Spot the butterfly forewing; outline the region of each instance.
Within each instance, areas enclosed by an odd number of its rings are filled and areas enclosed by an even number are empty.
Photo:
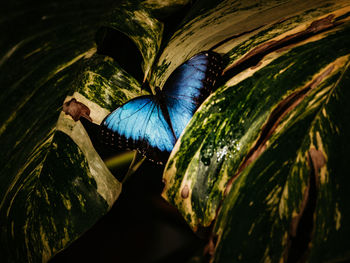
[[[165,120],[160,110],[160,106],[155,101],[152,96],[141,96],[130,101],[118,108],[106,117],[101,126],[102,139],[107,144],[121,148],[130,149],[138,149],[145,153],[149,150],[156,148],[162,152],[170,152],[174,144],[174,139],[168,124]]]
[[[209,52],[203,52],[196,55],[180,66],[173,72],[164,85],[163,92],[166,97],[166,102],[170,118],[171,124],[174,130],[177,139],[180,135],[199,106],[209,95],[212,92],[215,81],[222,72],[222,58],[216,53],[208,51]]]

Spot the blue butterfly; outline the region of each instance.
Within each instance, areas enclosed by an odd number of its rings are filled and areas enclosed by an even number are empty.
[[[201,104],[210,94],[217,79],[221,74],[222,70],[222,59],[220,55],[211,51],[205,51],[194,56],[174,70],[166,81],[162,90],[157,87],[155,88],[156,94],[137,97],[127,102],[115,110],[106,117],[101,124],[101,135],[102,141],[106,144],[124,149],[136,149],[151,160],[161,163],[167,159],[177,140],[197,109]]]

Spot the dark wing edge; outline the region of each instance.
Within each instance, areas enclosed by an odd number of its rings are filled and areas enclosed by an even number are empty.
[[[207,68],[205,73],[206,77],[203,81],[203,86],[204,84],[203,90],[200,94],[200,96],[195,100],[196,104],[196,111],[198,108],[211,93],[216,89],[215,85],[217,80],[221,75],[223,70],[223,60],[220,54],[217,53],[213,51],[204,51],[199,54],[204,54],[208,56],[208,63]]]
[[[115,148],[125,151],[131,151],[135,150],[144,156],[150,161],[160,165],[164,165],[167,161],[171,153],[167,151],[162,151],[157,148],[152,147],[149,143],[145,140],[136,141],[131,139],[127,139],[124,135],[120,135],[119,133],[113,132],[104,126],[100,126],[100,134],[99,138],[101,143],[110,148],[115,150]]]

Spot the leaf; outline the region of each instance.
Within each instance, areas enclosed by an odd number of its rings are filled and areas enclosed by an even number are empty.
[[[347,104],[350,96],[348,88],[350,80],[349,62],[347,67],[328,99],[327,103],[318,114],[310,133],[310,140],[315,148],[310,148],[309,155],[312,162],[312,168],[316,178],[317,195],[313,233],[311,243],[312,249],[307,256],[309,262],[318,262],[322,260],[341,260],[349,258],[349,249],[347,245],[347,238],[350,232],[348,223],[350,216],[350,211],[344,200],[348,200],[349,196],[348,190],[349,184],[349,180],[344,171],[347,171],[348,163],[347,153],[349,144],[348,136],[349,132],[349,125],[347,116],[349,116],[349,108]],[[317,151],[317,157],[313,152]]]
[[[90,108],[90,117],[98,124],[110,110],[140,93],[139,85],[136,80],[123,70],[110,58],[96,54],[95,34],[113,8],[112,1],[77,1],[56,1],[30,3],[26,1],[8,2],[1,9],[0,28],[4,35],[0,42],[0,84],[2,88],[0,99],[0,164],[1,170],[0,183],[0,254],[3,262],[28,262],[47,261],[81,235],[111,208],[121,191],[121,185],[110,172],[93,147],[88,135],[80,122],[75,122],[61,111],[63,103],[68,96],[73,95]]]
[[[281,4],[277,1],[254,2],[250,1],[197,1],[184,20],[181,27],[177,30],[166,44],[164,50],[161,55],[151,81],[156,86],[162,87],[165,81],[174,69],[187,59],[199,52],[204,50],[213,49],[218,52],[232,57],[231,61],[238,58],[254,47],[264,42],[295,28],[297,26],[329,12],[347,4],[341,3],[337,6],[332,5],[328,6],[321,3],[315,3],[311,1],[304,4],[295,4],[294,2],[286,1]]]
[[[343,201],[350,197],[345,192],[349,185],[344,173],[347,158],[342,158],[346,147],[349,143],[346,134],[349,125],[343,114],[339,115],[340,110],[346,114],[347,108],[344,104],[349,96],[346,87],[349,83],[349,73],[350,54],[338,58],[325,67],[332,69],[316,89],[311,91],[295,109],[285,116],[275,134],[266,143],[268,148],[238,176],[224,201],[213,231],[218,235],[214,262],[227,262],[227,259],[245,261],[297,262],[303,258],[310,262],[342,260],[349,257],[346,238],[349,234],[349,229],[346,223],[350,211]],[[349,31],[343,31],[344,37]]]
[[[96,103],[100,106],[113,112],[113,110],[127,101],[139,95],[147,94],[146,91],[140,91],[140,84],[111,58],[99,55],[96,54],[90,58],[84,66],[84,68],[79,75],[74,81],[74,89],[90,101]],[[99,113],[96,111],[92,110],[92,112]],[[103,120],[95,121],[97,123]]]
[[[228,45],[234,46],[225,56],[229,65],[225,70],[224,79],[226,83],[204,103],[194,116],[177,143],[169,159],[163,178],[166,183],[162,196],[178,208],[186,220],[195,231],[200,227],[208,227],[216,217],[218,210],[225,195],[229,190],[229,185],[235,181],[235,177],[259,154],[264,151],[265,139],[273,135],[274,127],[289,109],[289,106],[296,102],[311,88],[309,81],[327,66],[338,58],[348,53],[345,29],[339,24],[346,20],[347,3],[325,6],[305,5],[295,6],[297,13],[291,12],[290,2],[265,9],[255,21],[253,18],[259,7],[243,10],[244,15],[249,12],[250,20],[247,24],[247,31],[234,34],[238,37]],[[289,13],[288,18],[277,18],[277,9]],[[183,195],[183,191],[188,188],[188,194]],[[240,20],[241,15],[239,11],[236,15]],[[231,24],[238,23],[234,18]]]
[[[66,134],[59,131],[52,131],[46,139],[30,155],[28,160],[17,174],[1,203],[1,215],[6,223],[2,225],[1,240],[7,242],[1,249],[1,254],[5,260],[14,261],[21,261],[25,256],[29,262],[36,261],[47,261],[53,255],[69,244],[88,228],[92,226],[100,216],[107,212],[121,191],[121,185],[112,175],[94,150],[91,144],[87,144],[86,138],[87,134],[80,124],[73,127],[71,132],[76,134],[76,138],[81,138],[80,142],[71,140]]]
[[[147,77],[156,57],[157,52],[159,51],[161,40],[162,40],[163,24],[153,17],[149,11],[138,4],[122,3],[114,9],[104,26],[110,27],[117,30],[126,35],[133,41],[142,55],[143,59],[142,67],[144,74],[144,82]],[[126,52],[121,50],[121,53]]]

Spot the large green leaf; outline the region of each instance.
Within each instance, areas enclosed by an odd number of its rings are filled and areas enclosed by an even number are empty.
[[[231,18],[231,28],[239,27],[240,32],[236,31],[233,40],[216,49],[225,51],[228,66],[223,77],[227,83],[206,101],[192,119],[177,143],[165,170],[164,178],[166,185],[162,196],[178,208],[192,228],[196,229],[200,226],[208,227],[214,220],[228,186],[239,172],[264,148],[258,148],[259,152],[254,150],[268,134],[269,130],[263,126],[275,125],[277,121],[275,111],[285,103],[292,103],[294,96],[302,96],[298,92],[308,85],[309,81],[337,59],[349,53],[347,36],[348,33],[342,23],[347,21],[348,3],[320,3],[314,2],[298,3],[288,1],[282,4],[259,5],[245,9],[232,11],[238,19]],[[241,22],[244,18],[244,28],[238,26]],[[288,13],[288,18],[282,17]],[[215,23],[209,23],[209,28]],[[277,114],[282,114],[281,109]],[[227,23],[228,19],[222,19]]]
[[[348,223],[349,211],[345,202],[350,197],[346,190],[350,185],[346,177],[347,150],[349,146],[348,133],[348,109],[346,102],[349,96],[346,88],[349,84],[350,45],[349,41],[350,25],[348,21],[349,3],[338,3],[312,7],[305,3],[299,13],[260,28],[242,40],[238,39],[226,56],[230,66],[226,69],[224,79],[229,79],[198,111],[184,132],[170,158],[164,176],[166,184],[163,196],[178,208],[193,229],[209,226],[217,216],[211,241],[208,248],[214,262],[295,262],[303,259],[312,262],[337,261],[349,258],[349,249],[346,238],[350,233]]]
[[[121,190],[121,185],[111,173],[95,150],[85,130],[80,122],[74,122],[71,117],[61,112],[63,103],[71,94],[90,108],[90,117],[98,124],[109,111],[127,100],[140,94],[140,84],[110,58],[96,54],[95,36],[98,28],[114,21],[105,19],[110,15],[114,5],[112,1],[78,1],[41,1],[34,3],[26,1],[7,2],[1,9],[0,30],[2,34],[0,42],[0,84],[2,89],[0,115],[1,174],[0,179],[0,220],[1,224],[0,255],[2,262],[29,262],[46,261],[59,251],[63,249],[89,228],[112,207]],[[145,15],[134,19],[142,22],[146,19],[155,20],[141,7],[137,10],[124,8],[115,19],[119,21],[130,16],[130,12],[141,13]],[[161,25],[157,23],[146,28],[150,32],[154,32],[155,28],[160,28],[154,41],[156,47],[161,36]],[[128,33],[135,37],[145,35],[145,31],[129,29]],[[145,59],[145,63],[151,64],[154,54]],[[144,46],[150,44],[153,40],[149,40]]]
[[[344,103],[349,98],[345,86],[349,85],[349,70],[343,70],[350,61],[350,53],[340,57],[324,67],[313,81],[317,84],[307,94],[300,104],[283,118],[274,135],[265,142],[267,149],[236,178],[228,195],[225,199],[215,225],[215,233],[219,236],[214,262],[247,261],[262,261],[279,262],[283,259],[288,262],[295,262],[306,255],[311,262],[321,262],[349,256],[346,238],[350,233],[347,223],[350,210],[344,203],[349,197],[345,190],[349,185],[349,181],[344,175],[344,166],[347,161],[344,157],[345,147],[349,144],[347,136],[348,124],[345,117],[348,110]],[[307,53],[315,55],[312,48],[299,53],[307,58]],[[349,31],[349,27],[344,33],[344,38],[333,39],[333,44],[339,40],[344,40]],[[323,40],[332,42],[331,37]],[[321,48],[316,42],[314,48]],[[342,113],[339,117],[340,108]]]

